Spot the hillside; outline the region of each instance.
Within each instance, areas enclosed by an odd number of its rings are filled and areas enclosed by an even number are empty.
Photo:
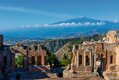
[[[75,18],[63,21],[60,21],[53,24],[67,23],[72,23],[73,22],[78,23],[81,22],[79,23],[91,22],[95,23],[96,22],[108,22],[110,21],[99,20],[93,19],[86,17],[78,17],[80,18]]]
[[[63,58],[64,54],[67,55],[71,60],[72,52],[72,46],[75,44],[80,44],[84,41],[91,41],[93,39],[95,41],[102,40],[102,39],[104,35],[94,35],[90,37],[83,37],[76,40],[71,40],[68,42],[55,53],[59,60],[61,60]]]

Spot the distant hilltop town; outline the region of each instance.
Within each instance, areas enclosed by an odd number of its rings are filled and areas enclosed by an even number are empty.
[[[75,43],[72,47],[72,55],[71,64],[68,65],[63,72],[63,78],[79,78],[86,77],[91,78],[93,77],[97,79],[98,80],[103,80],[104,77],[104,79],[107,80],[117,78],[119,77],[119,61],[118,63],[119,57],[119,35],[117,31],[111,30],[113,31],[109,31],[106,35],[102,40],[103,41],[85,41],[81,44],[76,45]],[[3,35],[0,35],[0,74],[7,73],[9,73],[19,71],[17,66],[16,59],[19,55],[23,55],[24,56],[22,69],[26,71],[30,71],[32,72],[36,71],[48,73],[44,75],[47,75],[49,74],[50,76],[49,78],[51,78],[50,72],[51,71],[51,67],[49,67],[48,59],[49,55],[51,55],[49,51],[45,46],[38,44],[29,45],[25,45],[21,43],[17,43],[16,45],[4,45],[3,42]],[[40,75],[37,77],[42,78],[43,78],[43,74],[41,77]],[[0,80],[2,80],[2,78],[0,75]],[[10,78],[9,77],[8,75],[6,78]],[[11,77],[13,77],[13,75],[10,76]],[[57,78],[56,74],[55,77],[56,78]],[[22,59],[21,57],[20,59]],[[35,74],[34,76],[36,76]],[[46,77],[48,76],[44,76]]]

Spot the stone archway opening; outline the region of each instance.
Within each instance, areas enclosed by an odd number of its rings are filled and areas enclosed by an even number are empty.
[[[82,55],[79,55],[79,65],[82,65]]]
[[[104,54],[100,54],[99,58],[100,64],[99,69],[98,67],[98,72],[101,77],[103,77],[103,73],[106,69],[106,59]]]
[[[35,56],[32,56],[31,59],[31,64],[34,65],[35,65]]]
[[[89,58],[87,54],[86,57],[86,66],[89,65]]]
[[[41,65],[41,55],[39,55],[38,58],[38,65]]]
[[[7,66],[7,56],[3,56],[3,62],[2,60],[3,65],[1,67],[1,71],[3,74],[6,70],[5,69]]]
[[[111,55],[110,58],[110,64],[114,63],[113,62],[113,55]]]
[[[5,68],[7,65],[7,56],[4,56],[3,59],[3,64]]]

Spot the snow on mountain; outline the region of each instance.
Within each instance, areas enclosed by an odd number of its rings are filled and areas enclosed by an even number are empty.
[[[117,23],[114,22],[102,20],[91,19],[86,17],[80,17],[82,18],[77,18],[68,20],[60,21],[55,23],[49,24],[39,24],[31,25],[21,26],[23,27],[10,32],[4,32],[5,38],[6,40],[13,39],[11,40],[18,39],[22,40],[25,39],[48,39],[61,38],[76,37],[80,37],[82,35],[91,35],[99,33],[105,33],[109,30],[119,30],[119,23],[115,22]]]

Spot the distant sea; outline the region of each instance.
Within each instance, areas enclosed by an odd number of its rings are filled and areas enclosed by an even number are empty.
[[[61,28],[59,27],[55,28],[57,27],[53,28],[25,28],[25,29],[23,28],[10,31],[2,32],[2,34],[4,35],[4,39],[5,41],[12,40],[10,41],[15,40],[17,41],[22,40],[39,40],[48,39],[63,38],[74,37],[78,37],[82,35],[91,35],[99,33],[104,33],[109,30],[106,28],[104,27],[106,26],[84,26],[82,27],[61,27]]]

